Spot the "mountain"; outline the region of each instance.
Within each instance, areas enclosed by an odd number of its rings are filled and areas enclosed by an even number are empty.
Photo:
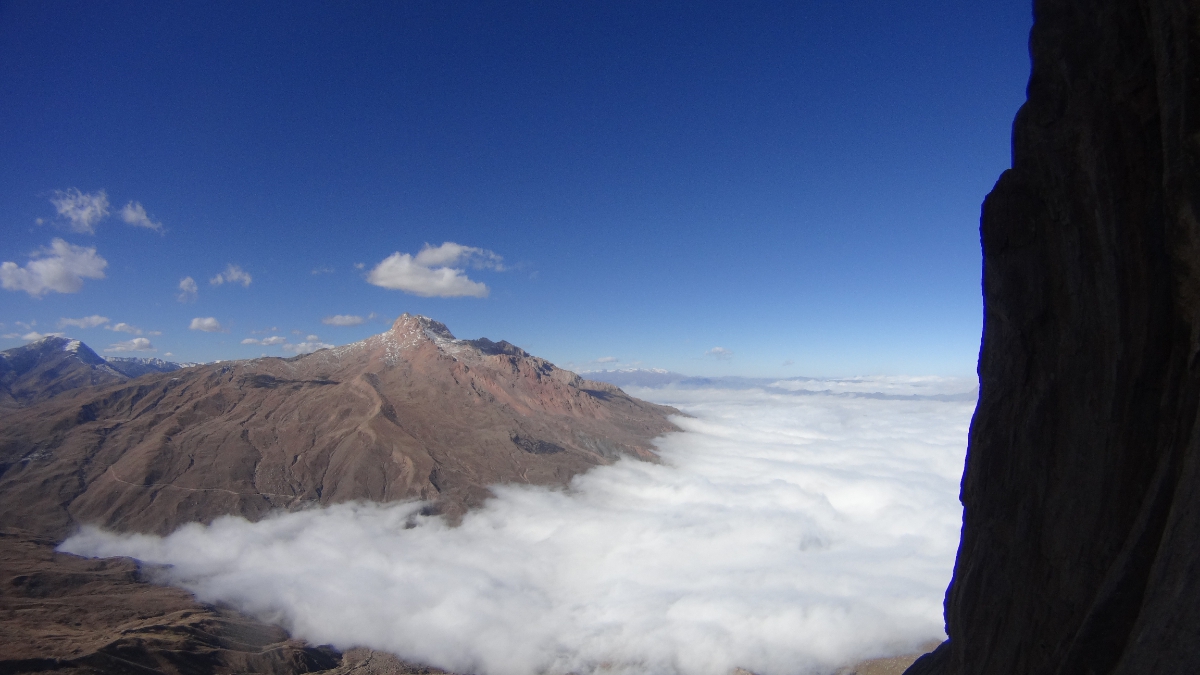
[[[50,336],[23,346],[0,352],[0,409],[22,407],[52,398],[68,390],[120,382],[128,379],[126,375],[112,367],[109,363],[80,341],[60,337]]]
[[[1027,99],[1013,122],[1013,167],[1002,174],[982,208],[984,331],[979,361],[980,397],[971,429],[961,492],[964,511],[960,548],[944,607],[949,641],[908,669],[912,675],[1038,673],[1116,675],[1200,672],[1200,370],[1200,96],[1200,3],[1169,0],[1037,0],[1030,42],[1032,66]]]
[[[46,536],[61,537],[81,522],[123,530],[166,533],[183,524],[233,514],[257,519],[271,510],[362,499],[381,502],[415,498],[431,500],[431,509],[455,518],[487,497],[489,485],[500,483],[564,484],[579,472],[626,455],[654,461],[651,439],[676,428],[667,417],[677,410],[636,400],[612,385],[586,380],[503,341],[457,340],[442,323],[406,313],[387,332],[353,344],[288,359],[270,358],[210,364],[98,386],[7,412],[0,427],[0,520]]]
[[[183,368],[199,365],[198,363],[177,363],[156,358],[134,357],[103,357],[109,366],[129,378],[136,378],[146,374],[174,372]]]

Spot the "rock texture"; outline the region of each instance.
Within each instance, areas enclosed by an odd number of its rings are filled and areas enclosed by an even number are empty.
[[[362,499],[382,502],[415,498],[430,500],[433,508],[454,518],[489,495],[487,485],[506,482],[565,484],[573,475],[626,454],[654,460],[650,439],[676,428],[666,417],[678,411],[633,399],[612,385],[584,380],[506,342],[456,340],[442,323],[404,314],[388,332],[354,344],[290,359],[271,358],[205,365],[66,394],[0,416],[0,523],[60,539],[82,522],[123,530],[166,533],[182,524],[234,513],[255,520],[271,510]]]
[[[985,323],[979,366],[981,393],[972,427],[961,496],[965,509],[961,546],[945,605],[949,642],[911,667],[909,673],[1083,674],[1200,673],[1200,439],[1196,422],[1200,401],[1200,234],[1200,3],[1177,0],[1037,0],[1031,42],[1032,70],[1027,99],[1014,124],[1012,169],[1003,174],[982,207]]]

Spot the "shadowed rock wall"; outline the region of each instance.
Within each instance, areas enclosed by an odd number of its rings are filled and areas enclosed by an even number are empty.
[[[961,545],[945,605],[950,642],[912,666],[909,673],[1200,673],[1200,428],[1196,425],[1200,388],[1196,359],[1200,333],[1200,229],[1195,216],[1200,193],[1200,1],[1037,0],[1030,43],[1032,66],[1027,100],[1013,123],[1013,168],[1003,174],[983,205],[981,227],[985,321],[979,368],[982,389],[971,432],[961,496],[965,509]]]

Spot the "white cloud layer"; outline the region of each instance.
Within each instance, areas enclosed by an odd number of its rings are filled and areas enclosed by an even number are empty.
[[[225,329],[215,317],[198,317],[193,318],[189,326],[189,330],[194,330],[206,332],[223,332]]]
[[[371,284],[390,289],[399,290],[423,297],[487,297],[490,291],[484,283],[470,280],[464,271],[466,267],[503,271],[502,257],[491,251],[474,247],[463,246],[453,242],[446,242],[436,248],[427,244],[416,256],[405,253],[396,252],[379,263],[367,274],[367,281]]]
[[[189,276],[183,278],[179,283],[178,288],[180,292],[176,297],[179,302],[194,302],[198,296],[198,288],[197,284],[193,278]]]
[[[954,395],[972,391],[978,387],[978,380],[974,377],[918,376],[862,376],[858,377],[821,379],[813,378],[794,378],[777,381],[770,384],[771,387],[792,391],[831,392],[836,393],[875,393],[906,396]]]
[[[237,265],[229,264],[224,272],[216,275],[209,280],[209,284],[218,286],[227,283],[234,284],[239,283],[246,287],[250,285],[252,281],[252,276]]]
[[[660,439],[662,465],[628,460],[578,476],[566,491],[515,485],[496,488],[497,497],[450,529],[440,518],[419,516],[420,504],[348,505],[281,515],[253,524],[234,518],[185,527],[168,537],[110,535],[90,528],[63,543],[62,549],[84,555],[127,555],[171,567],[162,571],[165,580],[189,589],[205,602],[223,601],[284,624],[299,637],[340,647],[369,646],[456,672],[502,675],[537,673],[672,673],[728,675],[735,666],[763,675],[827,672],[862,658],[900,653],[942,636],[942,598],[952,569],[962,517],[957,495],[973,403],[772,393],[761,390],[642,390],[630,393],[675,405],[697,417],[677,421],[687,431]]]
[[[67,318],[60,318],[58,322],[58,327],[61,328],[69,326],[73,326],[83,329],[92,328],[103,325],[109,322],[109,318],[98,315],[93,315],[77,319]]]
[[[126,341],[115,343],[104,349],[104,352],[109,353],[138,352],[152,352],[156,350],[148,339],[143,337],[139,337]]]
[[[145,209],[141,203],[134,201],[130,201],[121,209],[121,217],[124,222],[133,226],[145,228],[159,232],[163,232],[163,226],[161,222],[155,222],[150,219]]]
[[[50,200],[58,214],[66,219],[71,230],[79,233],[94,234],[95,225],[109,215],[109,203],[105,190],[100,190],[94,193],[83,193],[75,187],[64,191],[60,190],[54,192],[54,196]]]
[[[356,315],[334,315],[322,318],[322,323],[326,325],[341,326],[353,326],[360,325],[365,322],[364,317]]]
[[[74,293],[82,290],[84,278],[103,279],[107,261],[96,253],[96,249],[73,245],[59,238],[54,238],[49,247],[40,249],[32,254],[31,259],[23,268],[12,262],[3,262],[0,266],[0,286],[7,290],[24,291],[34,297],[40,297],[49,292]]]

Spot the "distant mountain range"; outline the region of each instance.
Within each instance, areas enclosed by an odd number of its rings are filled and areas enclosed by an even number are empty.
[[[387,332],[357,343],[291,358],[265,358],[190,366],[151,359],[103,359],[77,339],[49,338],[3,353],[4,407],[0,408],[0,518],[46,536],[62,536],[82,522],[123,530],[166,533],[185,523],[235,513],[255,520],[273,509],[356,500],[385,501],[419,498],[431,501],[431,510],[456,517],[488,496],[488,485],[503,483],[565,484],[573,475],[625,455],[654,459],[651,439],[677,428],[667,418],[677,410],[634,399],[612,384],[586,380],[503,341],[456,339],[443,324],[424,317],[404,315]]]
[[[103,358],[81,341],[62,337],[49,336],[23,346],[0,352],[0,408],[22,407],[52,398],[66,391],[79,388],[122,382],[148,374],[170,372],[198,364],[170,362],[155,358]]]
[[[922,376],[879,376],[836,378],[793,377],[789,378],[756,378],[736,376],[712,377],[689,376],[660,369],[618,369],[610,370],[585,371],[580,374],[590,379],[624,387],[695,389],[763,389],[782,394],[805,395],[824,395],[884,399],[905,399],[955,401],[976,400],[979,382],[973,378]]]

